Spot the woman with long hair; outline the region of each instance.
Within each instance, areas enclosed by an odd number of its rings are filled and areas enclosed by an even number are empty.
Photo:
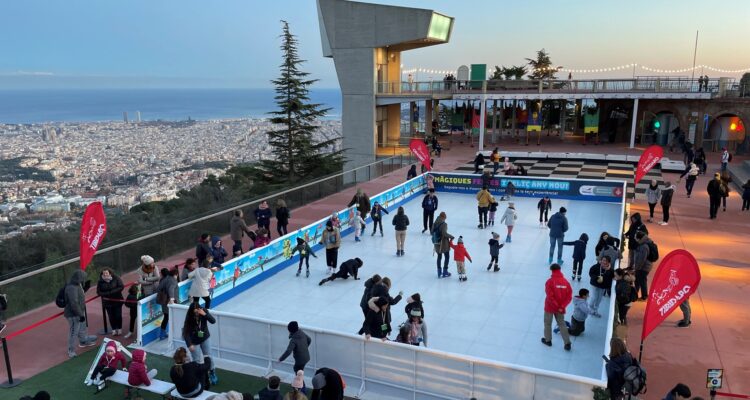
[[[108,268],[103,268],[101,272],[97,285],[97,293],[101,298],[109,320],[112,330],[112,335],[115,336],[122,334],[122,311],[123,299],[122,292],[124,288],[122,280],[116,275],[112,269]]]
[[[211,383],[215,385],[218,381],[215,371],[215,367],[213,361],[210,357],[210,333],[208,327],[208,323],[214,324],[216,321],[206,308],[201,307],[198,302],[192,302],[187,311],[183,327],[183,337],[193,360],[199,364],[208,364],[208,372]]]
[[[183,347],[179,347],[175,352],[173,356],[174,364],[170,371],[170,377],[180,395],[186,398],[191,398],[199,396],[204,390],[209,388],[208,386],[204,387],[204,383],[207,381],[208,364],[199,364],[194,361],[188,362],[187,350]]]
[[[404,208],[400,206],[398,209],[397,214],[393,217],[392,224],[394,225],[396,241],[397,252],[396,256],[400,256],[404,255],[404,243],[405,241],[407,228],[409,224],[409,220],[404,211]]]

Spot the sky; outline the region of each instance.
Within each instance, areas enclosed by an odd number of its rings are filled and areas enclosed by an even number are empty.
[[[276,77],[281,58],[279,37],[282,19],[287,20],[293,33],[298,36],[301,57],[308,61],[302,68],[320,80],[318,88],[338,88],[333,60],[322,57],[316,5],[314,0],[223,0],[217,3],[198,0],[3,0],[0,4],[0,89],[77,88],[265,88]],[[459,66],[486,62],[489,72],[496,65],[518,65],[544,47],[551,55],[554,64],[575,69],[603,68],[635,63],[665,70],[692,66],[696,30],[700,30],[696,63],[729,70],[750,68],[750,55],[747,40],[750,36],[750,0],[723,0],[714,4],[701,0],[541,0],[524,2],[500,0],[383,0],[378,3],[431,9],[456,18],[450,43],[406,52],[402,57],[403,67],[454,70]],[[632,69],[604,74],[574,74],[574,78],[631,77]],[[712,77],[742,75],[704,71]],[[636,75],[652,75],[656,73],[638,69]],[[421,74],[418,79],[430,79],[429,74]],[[690,72],[673,75],[690,76]]]

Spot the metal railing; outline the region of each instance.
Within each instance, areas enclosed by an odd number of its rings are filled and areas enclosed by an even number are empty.
[[[117,276],[130,272],[139,267],[139,256],[148,254],[155,258],[157,262],[179,254],[192,248],[200,234],[204,232],[219,236],[223,236],[229,233],[229,224],[233,211],[238,209],[251,210],[265,200],[272,204],[278,199],[284,199],[290,209],[297,208],[355,185],[359,182],[372,180],[402,167],[412,162],[413,158],[411,154],[401,154],[392,157],[286,189],[254,197],[237,204],[233,204],[195,216],[185,221],[177,221],[167,226],[161,226],[116,241],[108,242],[98,250],[86,271],[95,286],[100,268],[105,266],[113,269]],[[79,269],[79,258],[77,254],[71,254],[61,261],[27,267],[22,272],[1,281],[0,286],[3,292],[13,299],[14,306],[7,311],[8,318],[51,302],[60,288],[65,285],[72,273]],[[249,225],[254,224],[255,220],[251,212],[246,212],[245,215]]]
[[[656,77],[620,79],[576,80],[496,80],[474,81],[436,81],[414,82],[377,82],[377,94],[384,95],[427,95],[479,93],[568,93],[573,94],[582,93],[709,93],[716,95],[735,90],[747,96],[750,88],[740,87],[733,79],[721,78],[709,79],[705,85],[697,79],[684,78]]]

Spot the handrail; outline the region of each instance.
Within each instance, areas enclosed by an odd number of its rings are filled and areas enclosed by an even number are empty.
[[[139,234],[137,239],[132,239],[105,247],[97,250],[97,255],[105,253],[169,232],[180,229],[195,223],[219,216],[225,213],[239,208],[243,208],[262,201],[268,198],[277,197],[300,189],[317,185],[332,178],[341,177],[352,173],[358,170],[385,163],[390,160],[403,157],[403,155],[397,155],[345,171],[338,173],[329,175],[311,182],[290,188],[262,195],[244,203],[230,206],[210,214],[185,222],[154,232],[146,234]],[[0,286],[6,285],[73,263],[80,260],[80,256],[76,256],[35,270],[0,281]]]

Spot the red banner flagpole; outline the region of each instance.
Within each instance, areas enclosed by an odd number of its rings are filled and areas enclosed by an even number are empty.
[[[639,159],[637,167],[635,172],[634,187],[652,168],[660,162],[663,157],[663,148],[658,145],[652,145],[647,148],[643,153]]]
[[[81,224],[79,251],[80,255],[80,266],[82,270],[85,270],[106,235],[106,218],[103,209],[102,203],[97,201],[90,204],[86,209]]]
[[[430,163],[430,154],[428,149],[425,143],[422,140],[414,138],[416,139],[411,139],[409,146],[410,150],[415,156],[425,167],[428,172],[431,168]]]

